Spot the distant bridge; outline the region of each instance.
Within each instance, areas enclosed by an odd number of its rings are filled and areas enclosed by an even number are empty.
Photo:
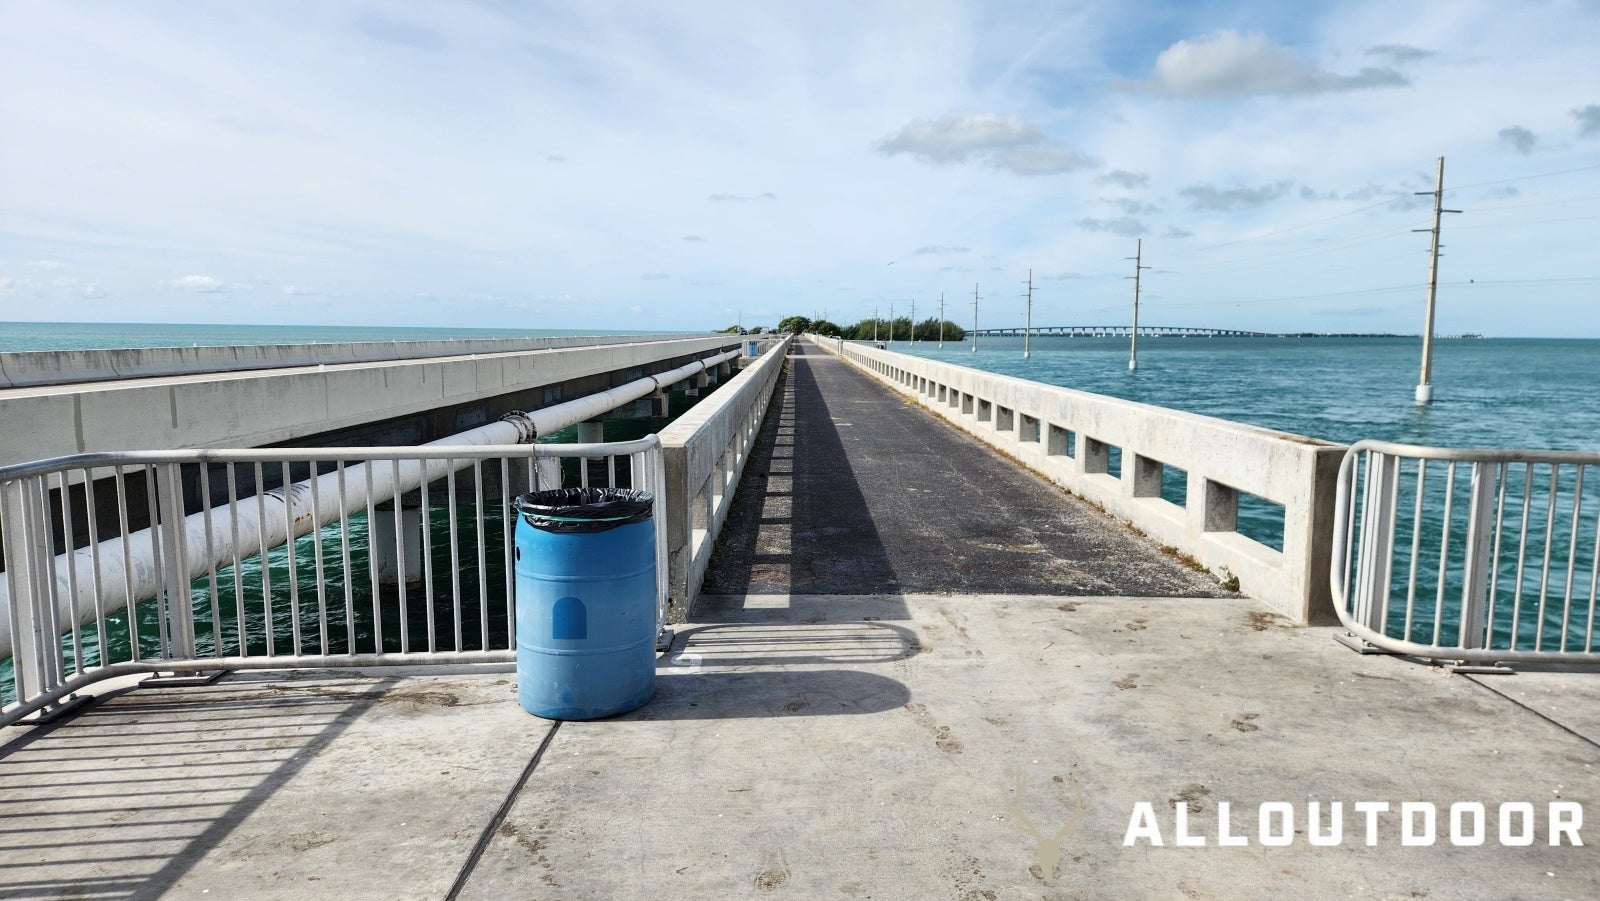
[[[1278,337],[1276,334],[1234,329],[1150,326],[1141,325],[1138,329],[1139,336],[1216,337]],[[1133,330],[1129,324],[1117,325],[1063,326],[1034,327],[1030,330],[1034,336],[1094,337],[1129,337]],[[1027,330],[1021,327],[968,330],[968,334],[975,333],[981,337],[1022,337]]]

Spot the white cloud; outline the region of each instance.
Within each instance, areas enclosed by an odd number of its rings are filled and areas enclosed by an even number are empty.
[[[1157,214],[1161,209],[1158,205],[1129,198],[1101,198],[1102,201],[1117,207],[1125,214],[1131,216]]]
[[[1600,105],[1588,105],[1581,108],[1570,110],[1571,115],[1578,121],[1580,136],[1586,137],[1600,134]]]
[[[976,157],[982,158],[999,151],[1040,144],[1047,139],[1042,131],[1016,117],[993,113],[950,114],[933,120],[916,120],[903,127],[898,133],[879,142],[875,148],[887,155],[907,154],[921,161],[936,164],[961,163]]]
[[[1022,176],[1040,176],[1062,174],[1083,169],[1097,168],[1100,164],[1099,160],[1091,156],[1062,148],[1050,146],[1029,146],[1000,151],[991,156],[990,163],[993,167]]]
[[[1129,216],[1124,216],[1109,219],[1089,218],[1078,219],[1076,224],[1081,228],[1092,231],[1101,232],[1108,232],[1129,237],[1140,236],[1147,232],[1145,225],[1139,219]]]
[[[50,260],[38,260],[28,264],[29,267],[34,269],[52,271],[64,270],[71,267],[66,264],[58,261]]]
[[[1497,137],[1501,144],[1510,148],[1520,154],[1527,155],[1532,153],[1538,142],[1537,136],[1529,129],[1519,126],[1509,126],[1498,131]]]
[[[1151,177],[1147,174],[1118,169],[1096,177],[1096,182],[1102,184],[1114,184],[1129,189],[1137,189],[1148,188]]]
[[[1363,52],[1367,55],[1380,57],[1389,61],[1391,65],[1402,65],[1435,56],[1436,52],[1404,44],[1383,44],[1369,47]]]
[[[1150,78],[1133,86],[1155,94],[1187,98],[1309,94],[1370,88],[1407,86],[1410,80],[1391,68],[1363,68],[1355,75],[1339,75],[1308,64],[1288,48],[1271,43],[1264,35],[1222,30],[1202,38],[1178,41],[1157,56]]]
[[[881,153],[891,156],[904,154],[925,163],[941,165],[977,162],[1021,176],[1036,176],[1060,174],[1100,165],[1095,158],[1057,145],[1039,128],[1016,117],[996,113],[974,112],[948,115],[932,120],[915,120],[893,135],[879,141],[874,147]]]
[[[1290,181],[1281,181],[1276,183],[1257,186],[1242,186],[1230,188],[1218,188],[1210,184],[1195,184],[1180,189],[1177,193],[1189,201],[1191,209],[1198,211],[1232,211],[1260,207],[1285,195],[1292,186]]]
[[[227,287],[225,283],[213,277],[205,275],[188,275],[171,280],[167,284],[173,287],[197,293],[212,293],[221,292]]]

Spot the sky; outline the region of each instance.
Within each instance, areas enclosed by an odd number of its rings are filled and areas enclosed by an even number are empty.
[[[1142,257],[1141,324],[1278,331],[1421,332],[1437,158],[1446,160],[1443,228],[1438,333],[1600,338],[1600,0],[1437,0],[1358,2],[672,2],[0,2],[0,320],[696,330],[814,315],[845,324],[890,311],[951,319],[990,327],[1022,325],[1031,271],[1034,325],[1109,325],[1129,320],[1136,248]]]

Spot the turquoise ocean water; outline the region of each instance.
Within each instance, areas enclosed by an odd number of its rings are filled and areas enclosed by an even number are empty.
[[[1518,339],[1442,339],[1435,342],[1435,403],[1421,407],[1413,402],[1420,371],[1420,338],[1140,338],[1138,370],[1128,372],[1128,339],[1034,337],[1031,357],[1024,360],[1022,338],[980,338],[973,354],[970,339],[964,345],[895,342],[893,350],[1013,376],[1233,420],[1342,443],[1368,438],[1438,446],[1600,450],[1600,340]]]

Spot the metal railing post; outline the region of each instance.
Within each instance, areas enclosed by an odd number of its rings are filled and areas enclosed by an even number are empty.
[[[1388,454],[1370,451],[1367,458],[1367,475],[1359,498],[1362,508],[1361,546],[1357,557],[1356,584],[1353,615],[1358,622],[1375,631],[1381,631],[1385,622],[1390,593],[1396,503],[1398,498],[1398,459]]]
[[[0,514],[3,518],[6,575],[12,602],[9,606],[16,694],[19,699],[46,689],[46,663],[40,652],[43,645],[37,607],[42,594],[44,576],[37,567],[51,552],[47,535],[35,534],[29,502],[34,479],[9,480],[0,487]]]
[[[1460,626],[1458,641],[1462,648],[1481,648],[1487,646],[1486,621],[1490,567],[1492,562],[1491,541],[1496,530],[1494,509],[1504,464],[1479,461],[1473,465]]]
[[[156,473],[159,496],[159,527],[161,534],[160,547],[164,557],[164,590],[163,628],[165,632],[165,658],[173,660],[187,660],[195,658],[195,636],[192,604],[189,589],[186,531],[181,464],[166,464],[158,467]]]

